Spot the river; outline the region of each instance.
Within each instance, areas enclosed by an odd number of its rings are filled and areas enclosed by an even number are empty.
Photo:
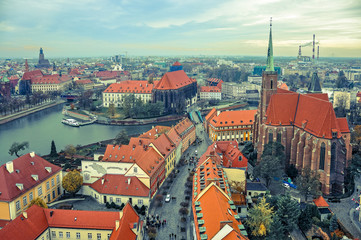
[[[79,127],[79,128],[67,126],[61,123],[63,116],[61,112],[63,105],[59,105],[40,111],[4,124],[0,125],[0,165],[16,158],[16,155],[11,156],[8,151],[13,142],[18,142],[29,141],[29,148],[19,152],[19,154],[24,154],[33,151],[39,155],[45,155],[50,153],[51,145],[51,141],[54,140],[58,152],[63,149],[66,145],[71,144],[75,146],[79,144],[84,145],[103,140],[114,138],[121,130],[125,129],[129,135],[140,134],[147,131],[152,128],[152,124],[137,126],[120,126],[93,124]],[[170,126],[175,124],[175,121],[161,123],[161,125]]]

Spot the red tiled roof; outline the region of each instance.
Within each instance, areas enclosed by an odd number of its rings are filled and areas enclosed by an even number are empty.
[[[17,75],[13,75],[8,78],[10,80],[19,80],[19,77]]]
[[[98,192],[98,193],[105,194],[117,195],[130,196],[134,196],[145,197],[149,196],[149,188],[142,183],[137,177],[133,176],[128,177],[123,175],[107,174],[101,178],[96,181],[89,186]],[[101,183],[104,181],[104,184]]]
[[[1,220],[0,218],[0,228],[2,228],[11,221],[9,220]]]
[[[248,239],[242,235],[238,226],[243,224],[235,219],[236,212],[231,209],[229,204],[230,198],[218,187],[212,183],[209,187],[194,200],[192,206],[194,212],[197,212],[195,208],[195,201],[199,201],[201,209],[200,213],[204,215],[199,219],[195,213],[194,216],[194,220],[197,237],[199,240],[201,234],[199,229],[198,222],[200,220],[204,220],[204,222],[201,226],[206,228],[204,234],[208,235],[208,239],[211,239],[217,235],[224,226],[221,225],[221,223],[226,221],[229,227],[231,228],[229,232],[222,236],[222,239],[226,240],[243,239]]]
[[[77,85],[78,84],[84,85],[89,84],[93,84],[93,82],[89,79],[84,79],[80,80],[77,80],[75,81]]]
[[[166,133],[167,132],[172,128],[168,126],[156,126],[154,127],[148,131],[139,136],[141,138],[150,138],[155,139],[159,137],[162,133]]]
[[[282,83],[280,87],[278,87],[285,90],[289,90],[289,89],[286,83]]]
[[[149,139],[141,139],[142,142],[139,142],[139,140],[134,141],[132,137],[129,144],[130,145],[107,145],[103,160],[101,161],[116,162],[121,162],[136,163],[148,176],[152,176],[158,169],[161,165],[164,160],[163,156],[157,153],[156,150],[151,147],[149,147],[148,143]]]
[[[175,148],[175,147],[171,141],[166,135],[167,134],[162,134],[162,135],[157,138],[158,139],[152,140],[152,142],[158,151],[165,157],[167,157]]]
[[[255,113],[256,114],[257,110],[239,110],[237,111],[226,111],[222,112],[217,116],[214,117],[210,122],[211,125],[215,127],[230,126],[251,125],[253,124],[254,118]]]
[[[78,69],[71,69],[70,73],[68,74],[72,76],[81,75],[81,74]]]
[[[53,74],[55,75],[45,75],[41,77],[33,78],[31,79],[31,83],[34,84],[58,84],[62,82],[59,79],[59,75],[57,74]]]
[[[201,92],[221,92],[221,90],[216,86],[201,86],[200,91]]]
[[[122,71],[98,71],[100,72],[96,72],[94,73],[96,77],[103,78],[116,78],[116,77],[121,75],[122,73]]]
[[[317,197],[319,198],[313,200],[314,204],[319,208],[323,207],[327,207],[328,209],[329,205],[328,204],[322,196]]]
[[[30,157],[30,153],[22,156],[12,161],[14,171],[10,174],[6,168],[6,164],[3,164],[0,168],[0,201],[11,201],[27,191],[40,183],[44,180],[62,170],[57,166],[52,164],[34,153],[34,157]],[[20,190],[15,184],[23,184],[23,190]],[[31,175],[35,175],[39,176],[37,182]],[[51,172],[49,172],[44,168],[49,167],[51,168]]]
[[[177,70],[179,71],[168,72],[164,74],[160,81],[156,84],[154,86],[155,89],[164,90],[178,89],[193,83],[195,80],[188,77],[184,71],[182,70]]]
[[[206,81],[214,83],[220,83],[221,81],[224,82],[220,79],[214,78],[210,78]]]
[[[172,65],[175,66],[183,66],[177,61]]]
[[[323,94],[297,94],[295,93],[283,94],[279,94],[272,95],[269,104],[267,111],[267,119],[266,124],[278,126],[283,125],[294,125],[316,136],[331,139],[333,130],[341,131],[338,128],[336,118],[332,104],[328,101],[324,100],[327,97]]]
[[[173,127],[181,137],[185,134],[186,130],[192,127],[194,128],[194,126],[192,122],[187,118],[182,119],[178,124],[177,122],[177,125]]]
[[[346,118],[339,118],[335,119],[337,120],[338,127],[341,133],[348,133],[350,132],[347,120]]]
[[[27,212],[28,218],[24,218],[24,216],[20,215],[0,230],[0,239],[23,240],[33,240],[40,236],[49,226],[46,216],[43,209],[37,205],[33,205],[33,206],[29,208],[26,212]]]
[[[207,121],[211,120],[210,119],[213,115],[214,114],[218,111],[214,108],[205,116],[205,120]]]
[[[128,81],[123,81],[118,83],[114,83],[109,86],[104,92],[107,93],[146,93],[151,94],[154,85],[153,84],[149,84],[148,81],[144,81],[126,80]]]
[[[142,223],[139,221],[139,217],[138,215],[131,205],[131,204],[128,203],[123,209],[123,214],[122,219],[121,219],[119,228],[116,230],[114,227],[112,235],[110,236],[110,240],[124,240],[122,239],[131,240],[136,240],[137,238],[136,234],[134,233],[132,229],[135,228],[142,228],[142,226],[138,226]]]
[[[178,134],[174,128],[171,128],[166,134],[167,136],[177,148],[179,146],[181,142],[181,138]]]
[[[27,210],[27,218],[25,218],[23,214],[19,216],[0,230],[0,239],[23,240],[31,240],[36,239],[46,230],[50,227],[56,228],[83,229],[113,230],[114,236],[125,236],[125,239],[135,239],[133,234],[130,234],[135,223],[139,223],[139,217],[129,203],[124,208],[122,214],[120,212],[104,211],[89,211],[71,210],[49,209],[44,209],[36,205],[34,205]],[[120,225],[117,231],[115,229],[115,221],[120,219]],[[122,239],[120,237],[111,239]]]
[[[43,74],[41,70],[35,70],[33,71],[25,72],[22,78],[22,80],[30,80],[35,77],[43,76]]]

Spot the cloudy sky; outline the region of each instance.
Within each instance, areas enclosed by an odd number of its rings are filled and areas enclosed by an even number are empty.
[[[361,0],[355,0],[212,0],[0,0],[0,57],[14,57],[37,58],[39,47],[43,47],[47,58],[58,57],[104,56],[119,54],[143,55],[266,55],[269,26],[269,18],[273,17],[274,56],[297,56],[299,45],[312,41],[312,34],[316,33],[316,39],[320,45],[320,57],[361,57]],[[312,47],[304,47],[303,55],[312,55]]]

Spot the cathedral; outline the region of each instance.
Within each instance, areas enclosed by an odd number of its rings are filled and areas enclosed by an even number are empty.
[[[277,88],[277,83],[278,75],[274,68],[272,38],[272,23],[270,29],[267,59],[267,66],[262,75],[261,100],[256,114],[255,115],[253,141],[258,153],[259,161],[265,145],[273,140],[279,142],[285,147],[286,163],[288,165],[293,164],[299,171],[305,168],[309,168],[317,172],[320,176],[321,188],[322,192],[327,195],[332,193],[339,194],[343,192],[344,188],[344,176],[348,161],[351,159],[350,132],[346,118],[337,118],[334,111],[332,104],[329,100],[327,94],[320,93],[317,87],[311,86],[309,90],[313,89],[317,90],[307,94],[301,94]]]
[[[44,49],[40,48],[39,56],[38,65],[37,63],[36,68],[50,68],[51,66],[48,59],[45,59],[44,56],[43,50]]]

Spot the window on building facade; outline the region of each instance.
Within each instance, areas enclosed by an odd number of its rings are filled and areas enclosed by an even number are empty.
[[[138,205],[143,205],[143,200],[142,199],[138,199]]]
[[[77,232],[76,235],[76,239],[80,239],[81,237],[80,232]]]
[[[332,143],[331,150],[331,158],[330,171],[331,173],[335,171],[336,161],[336,143],[334,143],[336,142]]]
[[[56,183],[59,184],[60,180],[60,178],[58,174],[56,177]]]
[[[17,201],[16,202],[16,211],[19,211],[21,207],[20,204],[20,200],[19,200]]]
[[[116,198],[116,203],[121,203],[121,198]]]
[[[49,190],[50,188],[50,186],[49,182],[50,181],[46,182],[46,189]]]
[[[97,240],[101,240],[101,233],[97,233]]]
[[[27,204],[27,196],[24,196],[23,199],[23,206],[26,206]]]
[[[278,132],[277,135],[277,142],[281,142],[281,132]]]
[[[88,233],[88,239],[92,239],[92,233]]]
[[[108,240],[110,239],[111,234],[108,233],[107,236]]]
[[[68,238],[69,240],[70,236],[70,232],[66,232],[66,238]]]
[[[41,196],[42,194],[42,187],[41,185],[38,189],[38,196]]]
[[[319,169],[324,170],[325,160],[325,152],[326,154],[325,147],[325,143],[323,143],[321,144],[320,153],[320,158],[319,165]]]
[[[55,185],[54,178],[52,178],[51,181],[51,186],[53,187]]]
[[[273,133],[271,129],[269,131],[269,142],[272,142],[273,140]]]
[[[29,194],[29,201],[32,201],[33,199],[33,193],[31,191]]]
[[[113,202],[113,197],[108,198],[110,199],[110,202]]]
[[[61,231],[59,231],[59,238],[63,238],[63,232]]]
[[[56,238],[56,232],[54,231],[52,231],[52,238]]]
[[[134,169],[134,173],[137,173],[137,167],[132,168]]]

